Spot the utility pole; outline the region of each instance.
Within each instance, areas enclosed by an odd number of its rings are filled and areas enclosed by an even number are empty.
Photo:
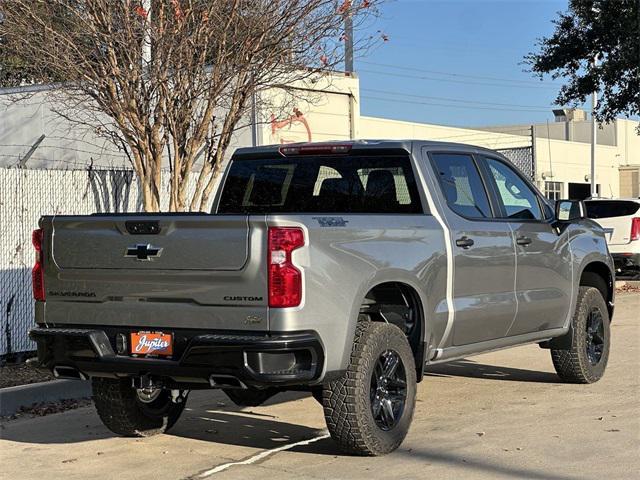
[[[42,134],[31,147],[25,155],[24,157],[20,158],[19,162],[18,164],[21,168],[26,166],[26,163],[30,158],[45,138],[47,136],[44,134]]]
[[[348,9],[344,15],[345,21],[344,41],[345,43],[345,71],[351,74],[354,70],[354,50],[353,27],[353,23],[351,13]]]
[[[594,90],[592,94],[592,114],[591,157],[591,165],[590,178],[591,188],[590,186],[591,193],[591,197],[594,198],[598,196],[596,181],[596,170],[595,166],[596,162],[597,132],[598,125],[597,127],[596,113],[598,102],[598,91]],[[593,62],[594,69],[597,67],[598,55],[596,55]]]

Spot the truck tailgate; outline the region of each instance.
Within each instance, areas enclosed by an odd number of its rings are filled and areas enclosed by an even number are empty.
[[[265,262],[267,230],[264,216],[191,214],[115,215],[107,215],[43,217],[39,223],[44,232],[44,249],[46,302],[37,308],[39,322],[54,324],[97,325],[124,325],[146,327],[220,329],[227,330],[268,330],[268,300]]]
[[[603,218],[597,218],[595,221],[602,226],[605,232],[608,245],[625,245],[631,242],[631,234],[630,236],[631,228],[632,216],[619,216],[621,217]]]
[[[97,215],[85,217],[53,217],[52,224],[54,233],[52,245],[53,260],[59,268],[84,269],[170,270],[240,270],[247,261],[249,228],[247,216],[213,216],[209,215],[152,217],[118,217]],[[159,233],[133,233],[140,231],[155,231]]]

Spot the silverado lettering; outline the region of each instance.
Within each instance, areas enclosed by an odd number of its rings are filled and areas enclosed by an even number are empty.
[[[47,291],[48,295],[54,296],[73,297],[88,297],[86,298],[96,297],[96,292],[70,291]]]

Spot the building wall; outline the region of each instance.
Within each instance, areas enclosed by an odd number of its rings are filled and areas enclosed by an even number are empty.
[[[620,198],[640,198],[640,165],[630,166],[620,166]]]
[[[518,125],[472,129],[400,121],[361,116],[358,138],[403,139],[419,139],[448,141],[476,145],[493,149],[503,149],[529,146],[531,141],[531,126]],[[569,184],[590,184],[591,140],[583,142],[562,140],[567,124],[558,122],[550,122],[550,139],[546,134],[546,124],[536,125],[535,154],[536,184],[545,192],[545,181],[561,182],[562,196],[566,197],[569,193]],[[605,197],[617,197],[621,196],[620,185],[621,175],[619,169],[621,165],[640,165],[640,138],[636,130],[638,122],[621,119],[615,123],[605,126],[605,130],[599,130],[599,136],[608,144],[599,144],[596,153],[596,183],[600,185],[600,194]],[[582,137],[590,133],[590,122],[572,122],[573,134]],[[629,182],[623,175],[624,182]]]
[[[0,94],[0,163],[0,167],[15,167],[38,139],[44,134],[45,137],[28,161],[27,166],[33,168],[82,168],[93,162],[97,166],[124,167],[127,163],[126,158],[114,145],[104,138],[100,138],[92,129],[81,128],[58,115],[55,110],[60,107],[47,90],[40,89],[29,96],[15,97],[8,93]]]
[[[590,121],[562,121],[560,122],[552,120],[546,123],[541,123],[533,124],[536,137],[579,142],[591,143],[591,130],[592,126]],[[599,126],[597,134],[597,143],[603,145],[615,146],[616,142],[618,127],[617,123],[624,120],[618,120],[609,124],[604,124]],[[507,125],[480,127],[477,129],[491,132],[527,135],[531,130],[532,124],[526,125]]]
[[[579,183],[588,184],[590,181],[591,147],[589,143],[572,142],[542,138],[536,138],[535,145],[536,169],[536,181],[540,189],[544,192],[545,181],[563,182],[562,197],[568,197],[568,183]],[[619,197],[619,151],[618,147],[598,145],[596,153],[596,183],[601,185],[600,194],[605,197]]]
[[[620,165],[640,165],[640,122],[629,120],[621,119],[616,122],[618,123],[616,143],[619,149],[620,157],[619,156]]]
[[[15,167],[37,140],[44,134],[44,138],[28,161],[27,168],[83,169],[91,165],[97,168],[131,168],[128,159],[110,140],[98,134],[99,130],[73,123],[59,114],[63,107],[51,89],[40,88],[28,95],[25,89],[18,97],[13,89],[0,90],[0,167]],[[317,77],[293,83],[288,95],[281,89],[274,88],[264,93],[258,104],[264,110],[257,113],[258,124],[255,130],[249,125],[253,122],[250,116],[240,122],[235,132],[228,152],[227,160],[236,148],[259,144],[290,143],[296,141],[317,141],[352,138],[357,124],[359,97],[358,78],[336,73],[330,76]],[[106,117],[98,119],[105,124],[109,122]]]
[[[441,141],[461,143],[480,146],[493,149],[499,149],[531,146],[531,137],[482,131],[456,127],[391,120],[381,118],[361,116],[358,138],[385,139],[416,139]]]
[[[356,77],[339,74],[310,81],[300,81],[292,85],[293,90],[273,89],[267,92],[269,98],[264,103],[264,107],[259,115],[260,127],[258,143],[263,145],[313,141],[347,140],[354,138],[357,124],[359,97],[359,82]]]
[[[52,90],[42,89],[26,97],[22,98],[0,91],[0,160],[0,167],[15,167],[39,138],[45,136],[26,164],[27,168],[50,169],[83,169],[91,165],[96,168],[131,168],[128,158],[109,138],[99,134],[100,129],[70,121],[64,115],[79,118],[83,113],[64,111],[63,105]],[[231,143],[233,147],[251,145],[251,130],[247,127],[237,129]],[[110,120],[105,115],[89,119],[95,125],[99,123],[110,124]],[[245,125],[251,122],[243,121]],[[164,167],[168,169],[168,162]]]

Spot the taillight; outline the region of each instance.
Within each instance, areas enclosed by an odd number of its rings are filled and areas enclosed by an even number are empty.
[[[43,239],[43,233],[42,229],[35,229],[32,234],[32,241],[35,252],[35,263],[32,272],[32,286],[34,299],[40,301],[45,301],[44,273],[42,249]]]
[[[630,240],[632,241],[639,240],[640,238],[640,217],[634,217],[636,218],[632,218],[631,229]]]
[[[270,227],[268,231],[268,282],[269,306],[277,308],[294,307],[300,305],[302,298],[302,273],[292,264],[292,251],[304,245],[304,234],[302,228],[290,227]]]

